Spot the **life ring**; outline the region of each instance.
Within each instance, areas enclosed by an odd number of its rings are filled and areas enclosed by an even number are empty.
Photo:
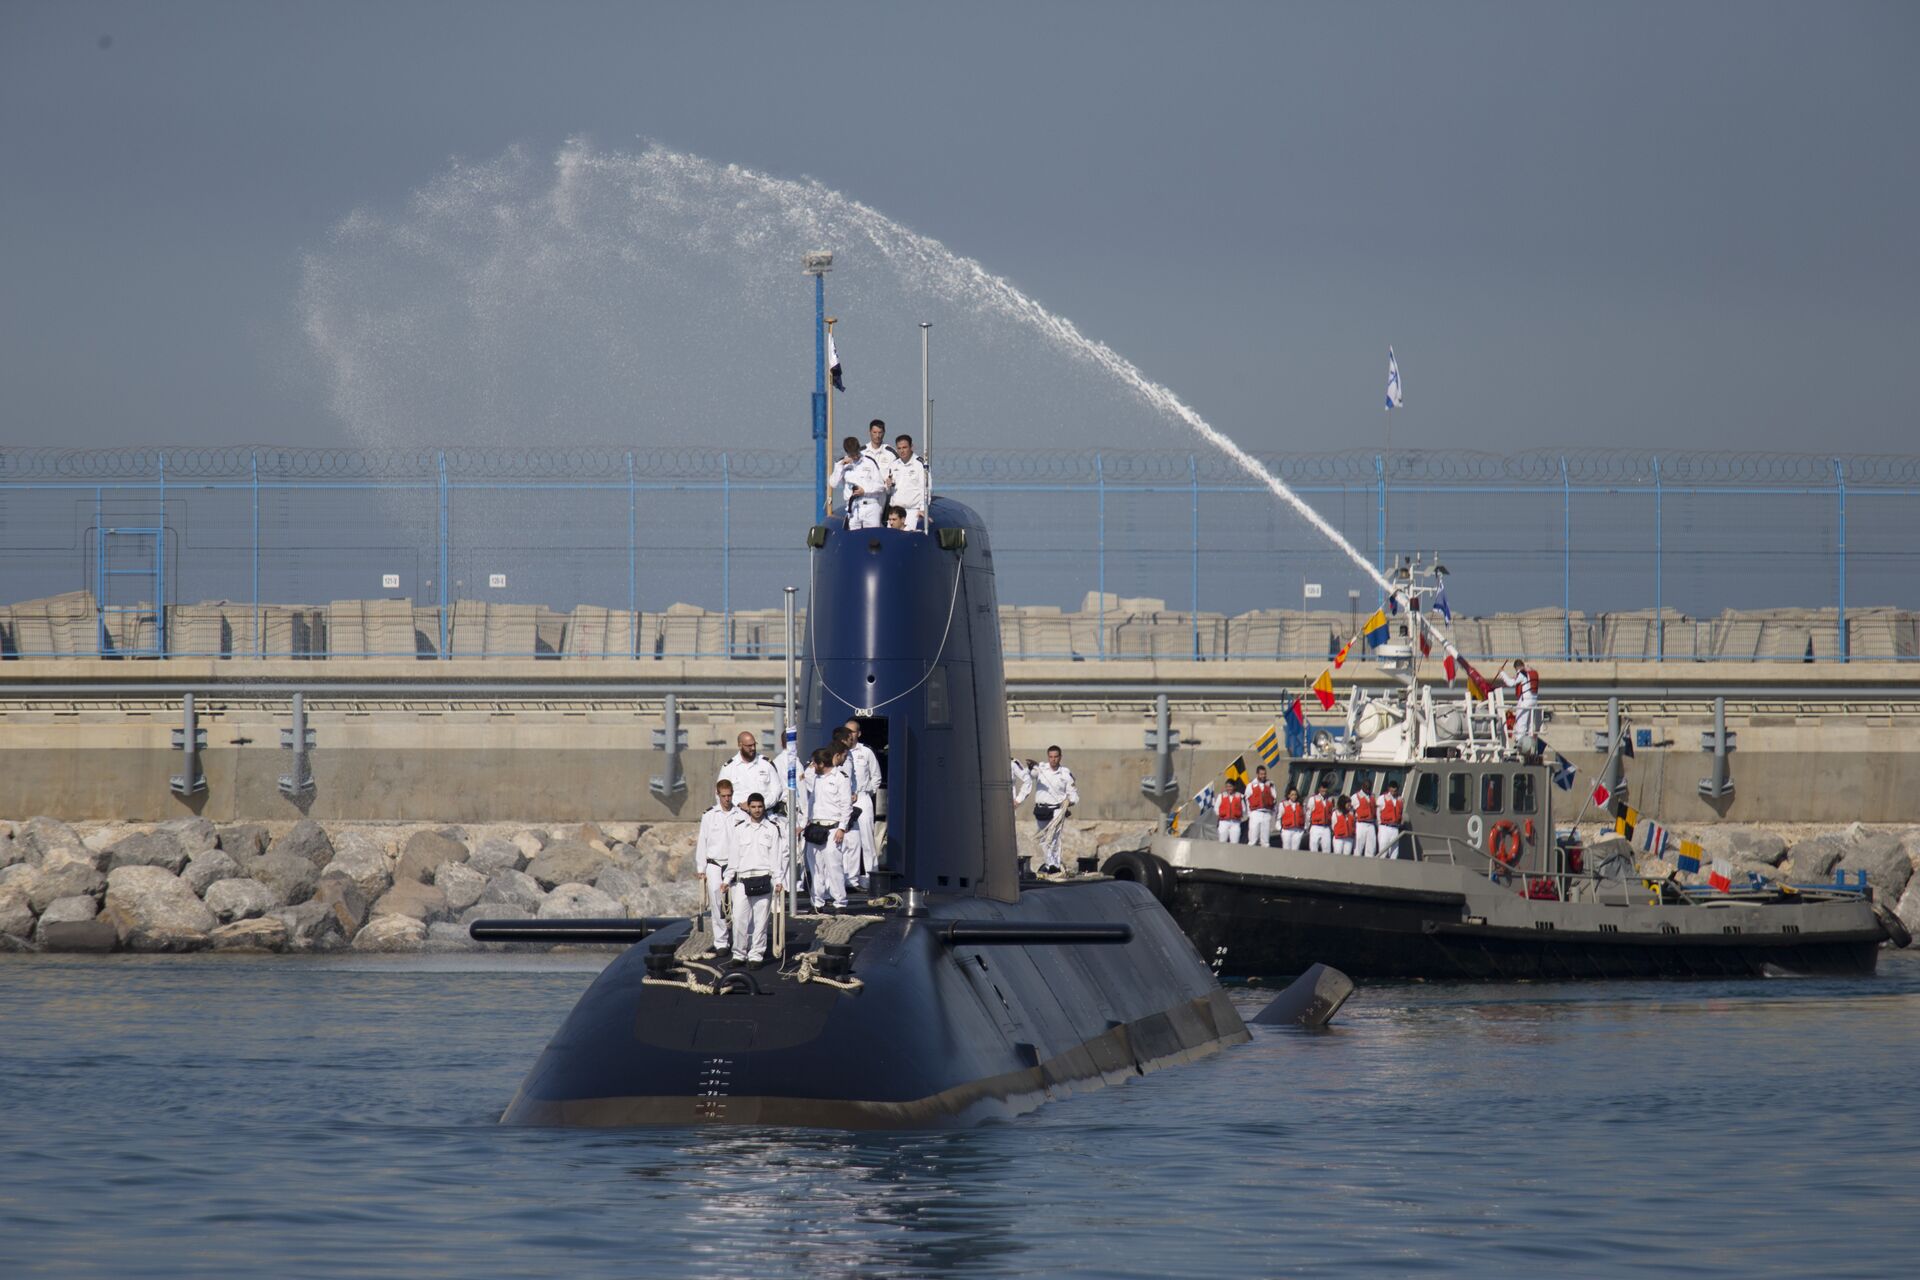
[[[1521,847],[1521,831],[1512,820],[1503,819],[1493,825],[1487,836],[1487,850],[1490,856],[1501,863],[1510,866],[1518,860]]]

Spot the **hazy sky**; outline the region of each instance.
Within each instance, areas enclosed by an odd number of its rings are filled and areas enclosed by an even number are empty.
[[[421,190],[518,151],[542,175],[573,138],[608,156],[662,146],[784,178],[811,177],[979,261],[1119,351],[1255,449],[1334,450],[1378,438],[1385,347],[1398,347],[1410,403],[1394,424],[1397,443],[1500,450],[1584,445],[1892,452],[1915,448],[1907,390],[1916,337],[1920,9],[1910,4],[748,4],[102,3],[7,0],[0,4],[0,403],[6,443],[60,445],[350,442],[336,361],[315,349],[309,271],[339,259],[344,220],[362,210],[404,241]],[[642,371],[694,390],[723,384],[741,361],[779,373],[737,411],[804,434],[809,359],[803,281],[785,268],[766,284],[800,320],[792,347]],[[549,326],[620,341],[650,306],[573,318],[565,294],[544,301]],[[416,342],[416,363],[447,365],[469,330],[453,324]],[[905,328],[885,346],[900,388],[918,381]],[[370,292],[385,260],[361,255],[339,273]],[[429,246],[451,277],[467,271],[457,237]],[[373,309],[350,290],[330,300],[336,317]],[[611,365],[587,361],[577,373],[589,385]],[[1091,447],[1099,424],[1067,421]]]

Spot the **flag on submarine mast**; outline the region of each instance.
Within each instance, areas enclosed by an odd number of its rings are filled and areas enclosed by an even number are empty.
[[[841,362],[837,354],[837,348],[830,328],[827,337],[827,357],[830,376],[832,385],[835,390],[844,393],[846,389],[843,382]]]
[[[1403,406],[1404,402],[1400,374],[1393,348],[1389,347],[1389,365],[1387,379],[1385,409],[1389,411]]]

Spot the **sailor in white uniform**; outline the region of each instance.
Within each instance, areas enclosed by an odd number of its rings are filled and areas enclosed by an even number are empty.
[[[773,889],[778,877],[783,852],[777,826],[766,819],[764,798],[756,792],[747,798],[745,817],[732,828],[732,858],[726,878],[731,886],[734,929],[734,950],[749,964],[758,965],[767,958]]]
[[[806,794],[805,827],[806,864],[814,909],[843,907],[847,902],[842,859],[849,834],[846,820],[853,805],[852,782],[842,769],[836,768],[834,756],[827,747],[815,751],[812,772]]]
[[[1043,872],[1057,872],[1065,870],[1061,859],[1061,841],[1066,813],[1080,800],[1072,771],[1063,764],[1061,747],[1054,745],[1048,748],[1046,761],[1035,766],[1032,772],[1034,791],[1034,814],[1039,834]],[[1057,814],[1063,821],[1054,822]]]
[[[850,436],[843,441],[843,458],[835,465],[829,483],[839,488],[848,529],[879,528],[886,497],[887,476],[883,464],[860,450],[857,440]]]
[[[695,863],[706,882],[713,950],[723,959],[729,957],[731,942],[726,899],[732,848],[732,830],[744,817],[733,803],[734,788],[730,782],[723,777],[716,785],[716,804],[702,815],[695,850]]]
[[[792,889],[793,868],[786,863],[787,853],[790,847],[787,838],[788,824],[801,809],[797,790],[806,776],[806,768],[796,755],[797,727],[790,725],[785,728],[783,748],[773,762],[784,793],[786,801],[777,807],[769,806],[769,818],[780,830],[783,855],[783,871],[780,881],[783,888]]]
[[[845,723],[850,742],[848,759],[855,793],[854,800],[860,811],[857,823],[860,844],[857,867],[850,863],[847,869],[848,880],[864,893],[868,886],[867,874],[877,865],[880,847],[876,831],[877,795],[881,785],[881,774],[877,754],[861,741],[861,728],[857,720],[851,719]]]
[[[1514,736],[1515,740],[1535,735],[1539,732],[1539,721],[1537,697],[1540,684],[1538,674],[1522,659],[1514,659],[1512,672],[1504,672],[1498,677],[1503,685],[1516,690],[1517,696],[1515,711]]]
[[[767,808],[772,811],[784,801],[786,791],[783,772],[777,764],[759,753],[756,736],[750,732],[740,732],[736,741],[738,752],[721,769],[718,778],[732,783],[735,796],[742,798],[756,792],[762,795]]]
[[[925,462],[914,454],[912,437],[903,433],[895,440],[895,454],[890,467],[890,479],[892,487],[892,504],[905,511],[905,528],[914,531],[924,531],[926,527],[927,508],[930,501],[930,476]]]

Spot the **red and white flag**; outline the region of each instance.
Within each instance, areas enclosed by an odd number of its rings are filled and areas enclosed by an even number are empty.
[[[1731,875],[1732,869],[1731,863],[1724,859],[1715,859],[1711,866],[1708,881],[1710,887],[1717,891],[1726,892],[1732,888]]]
[[[1612,793],[1603,782],[1596,782],[1592,794],[1592,799],[1595,806],[1602,809],[1606,808],[1611,798]]]

